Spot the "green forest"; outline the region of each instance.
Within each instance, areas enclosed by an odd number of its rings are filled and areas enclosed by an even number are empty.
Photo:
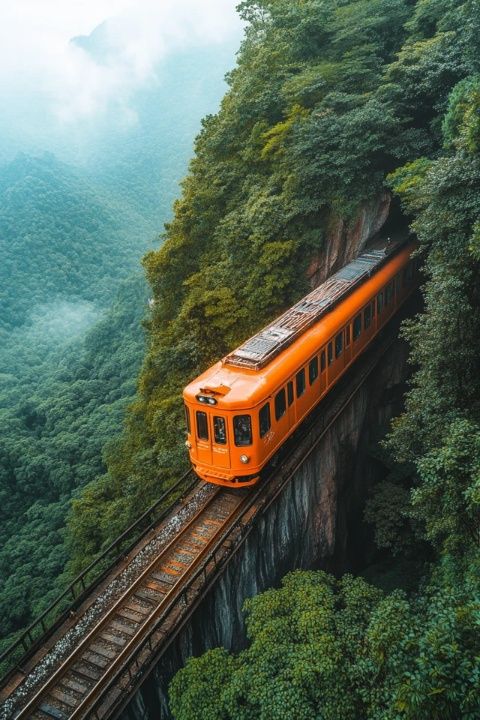
[[[246,601],[247,648],[235,655],[220,647],[187,662],[170,683],[171,710],[176,720],[477,720],[480,716],[480,79],[480,0],[244,0],[239,6],[246,32],[218,114],[207,114],[194,145],[194,155],[158,247],[143,257],[148,290],[142,277],[125,274],[117,295],[94,323],[94,314],[110,293],[109,274],[131,249],[120,242],[108,256],[92,295],[90,272],[68,273],[69,296],[81,301],[88,332],[58,355],[43,346],[33,323],[25,354],[39,353],[38,363],[27,363],[7,341],[0,378],[2,526],[9,538],[0,552],[0,575],[11,575],[0,593],[0,615],[11,638],[71,576],[85,565],[186,469],[181,391],[186,382],[299,298],[307,289],[306,269],[338,218],[351,222],[363,204],[388,188],[419,241],[424,277],[424,312],[403,324],[402,334],[409,343],[412,374],[403,412],[381,445],[390,469],[366,501],[365,515],[387,570],[337,578],[319,571],[289,573],[280,586]],[[1,205],[0,235],[26,252],[11,217],[32,182],[40,193],[52,182],[51,158],[45,158],[16,182],[0,180],[0,193],[8,185],[8,202]],[[14,259],[2,285],[3,329],[31,316],[29,302],[13,303],[8,283],[19,282],[26,266]],[[89,197],[91,211],[82,216],[78,232],[102,237],[102,224],[119,222]],[[42,276],[32,258],[32,293],[44,303],[58,299],[55,286],[46,300],[41,294]],[[72,216],[56,212],[55,194],[48,201],[48,234]],[[90,249],[72,244],[67,258],[95,265]],[[68,204],[74,214],[88,191],[78,182]],[[104,194],[112,193],[116,173],[109,167],[102,184]],[[128,197],[130,185],[123,165],[121,198]],[[57,181],[65,182],[65,169],[54,172]],[[45,594],[45,578],[54,580]]]
[[[385,445],[396,468],[368,500],[365,517],[373,524],[377,545],[389,553],[391,569],[403,558],[413,558],[423,571],[412,592],[404,576],[391,591],[360,576],[336,579],[320,572],[287,575],[281,588],[268,591],[245,604],[249,646],[237,656],[219,648],[189,662],[171,684],[171,705],[176,720],[307,719],[478,719],[480,712],[479,636],[480,348],[479,307],[480,213],[480,6],[476,0],[247,0],[238,6],[248,28],[219,113],[206,118],[162,248],[146,255],[144,265],[156,301],[148,326],[148,346],[140,376],[138,396],[128,411],[126,429],[102,479],[89,485],[74,505],[68,528],[78,565],[128,521],[176,475],[184,462],[180,392],[186,381],[305,292],[305,270],[315,249],[322,245],[330,223],[339,216],[347,220],[386,185],[392,189],[420,242],[425,275],[423,314],[405,324],[403,332],[411,347],[412,379],[403,415],[395,421]]]

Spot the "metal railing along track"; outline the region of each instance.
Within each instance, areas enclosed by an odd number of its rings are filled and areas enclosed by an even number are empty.
[[[179,500],[192,490],[199,481],[190,468],[149,508],[120,535],[68,585],[65,589],[0,656],[0,667],[7,665],[4,675],[0,678],[0,687],[5,686],[16,672],[25,673],[22,667],[59,627],[72,612],[76,610],[79,606],[119,563],[150,531],[170,513]]]

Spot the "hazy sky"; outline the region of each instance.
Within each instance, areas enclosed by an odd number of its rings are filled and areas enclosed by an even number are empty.
[[[134,90],[151,79],[159,62],[169,53],[179,48],[227,42],[239,37],[241,29],[235,9],[238,0],[0,0],[0,108],[14,99],[28,103],[29,96],[41,97],[54,118],[67,125],[94,119],[109,109],[111,103],[121,108],[128,122],[129,97]],[[70,43],[72,37],[89,34],[99,25],[106,21],[104,36],[109,50],[106,61],[98,63],[82,49]]]

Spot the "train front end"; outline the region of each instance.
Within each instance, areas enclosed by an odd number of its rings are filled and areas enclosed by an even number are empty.
[[[225,377],[220,363],[186,387],[183,394],[184,398],[187,432],[186,446],[188,450],[193,469],[200,478],[207,482],[228,487],[243,487],[255,485],[259,480],[261,465],[258,446],[254,444],[255,432],[255,417],[252,409],[246,409],[234,398],[244,392],[248,397],[248,390],[237,387],[234,393],[229,376]]]

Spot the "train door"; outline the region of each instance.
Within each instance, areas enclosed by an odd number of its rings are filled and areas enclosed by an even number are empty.
[[[226,416],[211,414],[211,431],[212,443],[211,448],[213,465],[224,468],[230,468],[230,458],[228,433]]]
[[[388,319],[393,313],[394,307],[394,280],[391,280],[387,285],[384,292],[384,320]]]
[[[195,413],[195,434],[197,453],[197,458],[199,463],[208,466],[212,465],[212,448],[211,443],[212,429],[209,420],[209,414],[203,410],[197,410]]]
[[[284,387],[277,392],[274,397],[274,408],[275,430],[277,438],[277,442],[287,434],[289,426],[289,418],[287,396],[286,388]]]
[[[371,301],[363,310],[363,326],[364,336],[363,343],[366,344],[369,342],[374,333],[376,328],[376,324],[375,320],[376,312],[375,314],[376,305],[374,301]]]
[[[351,328],[350,322],[344,329],[344,356],[345,354],[344,362],[344,366],[347,366],[351,362],[352,356]]]
[[[287,397],[288,415],[288,419],[289,427],[294,427],[296,420],[295,408],[294,397],[294,390],[293,381],[289,381],[287,384]]]
[[[352,328],[352,356],[356,357],[361,351],[363,343],[362,322],[362,313],[358,313],[353,319]]]
[[[344,331],[342,330],[335,335],[335,337],[327,344],[327,359],[328,381],[329,385],[335,381],[339,374],[343,371],[344,367],[345,354],[344,353],[345,348],[344,345]]]
[[[378,293],[376,300],[376,325],[377,329],[381,328],[383,324],[384,320],[384,312],[383,314],[384,306],[384,292],[383,290]]]
[[[319,359],[320,363],[320,397],[325,393],[327,386],[327,371],[326,373],[327,365],[327,349],[323,348],[320,353]]]

